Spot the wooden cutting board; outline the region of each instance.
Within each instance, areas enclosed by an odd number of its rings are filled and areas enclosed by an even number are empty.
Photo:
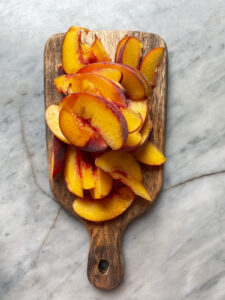
[[[81,219],[88,229],[90,236],[90,247],[89,251],[87,272],[89,280],[95,287],[103,289],[111,289],[117,286],[123,278],[123,262],[121,244],[122,233],[128,224],[144,212],[150,207],[151,203],[137,196],[136,199],[126,212],[113,220],[99,223],[91,222]],[[143,43],[143,56],[152,49],[160,46],[165,48],[163,60],[158,70],[157,84],[154,90],[150,105],[150,115],[153,122],[153,129],[149,140],[162,151],[164,151],[165,139],[166,106],[167,86],[167,52],[166,45],[162,38],[157,35],[145,32],[129,31],[92,31],[86,35],[82,34],[82,40],[90,44],[93,42],[95,33],[100,37],[107,51],[114,61],[115,51],[119,40],[125,36],[135,36]],[[63,97],[57,91],[53,83],[54,78],[60,75],[58,73],[57,65],[61,63],[61,49],[64,33],[51,36],[46,43],[44,57],[45,104],[46,107],[52,104],[56,104],[60,102]],[[57,202],[66,210],[73,215],[79,218],[74,212],[72,208],[72,204],[75,196],[67,190],[65,183],[63,174],[56,177],[53,181],[51,175],[51,165],[50,160],[52,145],[53,135],[46,125],[47,154],[50,186]],[[161,190],[163,179],[163,166],[156,167],[144,166],[142,165],[144,184],[154,200]]]

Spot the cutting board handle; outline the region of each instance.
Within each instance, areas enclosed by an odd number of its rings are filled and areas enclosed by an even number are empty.
[[[87,272],[89,281],[96,287],[98,288],[107,290],[115,288],[121,281],[123,276],[123,264],[121,244],[121,231],[119,227],[110,226],[111,224],[106,222],[100,225],[88,226],[89,231],[90,235],[90,244],[88,260],[88,267]]]

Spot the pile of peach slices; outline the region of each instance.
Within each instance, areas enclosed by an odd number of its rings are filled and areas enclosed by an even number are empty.
[[[160,47],[152,50],[143,58],[139,67],[142,50],[142,44],[137,38],[130,36],[124,37],[118,44],[115,55],[115,63],[112,63],[100,39],[96,35],[94,43],[90,46],[86,43],[81,43],[81,31],[89,32],[88,30],[73,26],[67,31],[62,46],[62,64],[58,67],[62,75],[54,79],[54,83],[58,92],[66,95],[59,104],[50,105],[46,110],[46,123],[54,135],[51,159],[53,180],[63,169],[67,187],[69,191],[77,196],[73,203],[73,209],[80,216],[85,219],[96,222],[109,220],[123,213],[132,204],[135,194],[151,202],[151,197],[142,182],[142,172],[139,162],[149,165],[161,165],[167,160],[164,156],[153,144],[148,141],[153,125],[149,113],[150,99],[153,88],[156,84],[157,70],[164,53],[164,48]]]

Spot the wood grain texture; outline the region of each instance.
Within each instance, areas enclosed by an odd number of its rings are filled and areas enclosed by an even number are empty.
[[[90,222],[83,220],[87,227],[90,235],[90,245],[88,261],[88,277],[91,283],[95,286],[102,289],[111,289],[117,286],[123,278],[123,263],[121,245],[121,240],[122,234],[127,225],[150,207],[151,203],[137,196],[135,201],[124,214],[110,221],[98,223]],[[162,151],[164,151],[165,141],[166,104],[167,88],[167,51],[165,42],[157,35],[143,32],[125,31],[95,31],[87,33],[89,35],[82,34],[82,40],[90,44],[94,39],[96,33],[101,39],[107,51],[114,61],[116,46],[120,39],[127,35],[136,37],[143,43],[143,56],[152,49],[156,47],[165,47],[163,60],[158,70],[157,84],[152,95],[150,108],[150,115],[153,122],[153,129],[149,140]],[[57,65],[61,63],[61,45],[65,34],[57,34],[48,39],[46,43],[44,58],[45,86],[45,105],[55,104],[60,102],[62,97],[57,91],[53,84],[54,78],[58,76],[58,72]],[[66,187],[63,174],[52,180],[51,175],[51,171],[50,156],[52,148],[52,141],[53,135],[46,126],[47,155],[50,185],[56,201],[62,205],[62,207],[72,214],[77,217],[72,208],[72,204],[75,196],[68,191]],[[149,192],[154,200],[161,190],[163,179],[163,166],[158,167],[142,166],[144,180],[144,184]],[[109,264],[107,270],[103,270],[99,269],[99,261],[106,260]]]

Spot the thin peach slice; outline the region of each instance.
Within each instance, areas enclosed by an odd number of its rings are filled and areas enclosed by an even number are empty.
[[[80,165],[81,175],[82,179],[83,189],[89,190],[95,187],[95,178],[93,168],[90,160],[87,154],[83,151],[81,151],[80,154],[81,158],[80,161]]]
[[[53,138],[53,143],[51,157],[51,175],[53,179],[63,170],[64,166],[66,151],[66,144],[64,143],[55,136]]]
[[[113,180],[111,176],[110,175],[99,168],[97,168],[94,170],[95,180],[95,186],[91,191],[90,189],[90,193],[93,199],[100,199],[107,196],[110,192],[112,188]]]
[[[68,146],[67,149],[64,171],[65,179],[68,190],[72,193],[80,197],[83,197],[83,189],[81,173],[80,168],[80,159],[79,150],[72,146]]]
[[[88,60],[86,62],[82,55],[81,47],[80,42],[81,44],[81,28],[79,27],[73,26],[71,27],[70,27],[65,36],[63,41],[62,48],[62,63],[64,71],[68,74],[72,74],[87,64],[88,64]]]
[[[149,142],[145,144],[145,146],[138,150],[133,153],[133,154],[137,160],[144,164],[151,165],[161,165],[165,163],[166,159],[162,152],[150,142]]]
[[[95,74],[83,73],[85,74],[75,74],[71,76],[62,75],[54,80],[54,82],[58,91],[67,94],[68,92],[68,88],[70,87],[69,93],[89,92],[96,95],[101,96],[107,99],[108,101],[120,104],[122,106],[126,107],[127,100],[122,90],[112,81],[102,76]],[[87,81],[90,83],[87,86]]]
[[[134,193],[130,189],[126,187],[120,187],[112,194],[100,200],[93,201],[90,197],[80,198],[76,198],[73,204],[73,208],[76,213],[81,217],[87,220],[96,222],[100,222],[109,220],[114,218],[118,216],[127,210],[127,209],[132,203],[135,197]]]
[[[140,68],[140,70],[147,79],[150,85],[153,86],[155,76],[155,72],[162,59],[164,51],[164,49],[163,47],[153,48],[150,52],[147,53],[142,62]]]
[[[127,36],[123,38],[119,41],[119,42],[117,46],[116,52],[115,55],[115,61],[117,64],[119,56],[120,52],[120,51],[122,47],[125,43],[129,37]]]
[[[130,133],[136,132],[141,127],[143,123],[142,118],[140,114],[133,111],[129,109],[125,108],[120,108],[120,110],[122,113],[127,123],[128,131]]]
[[[142,118],[143,123],[143,125],[148,114],[149,108],[149,101],[147,100],[134,101],[130,100],[129,102],[128,100],[128,108],[135,112],[140,114]]]
[[[99,62],[107,61],[111,61],[111,59],[104,47],[100,39],[96,36],[95,39],[94,43],[92,45],[92,51],[96,58],[96,61]]]
[[[84,67],[77,72],[78,73],[90,73],[100,69],[107,68],[111,68],[116,69],[122,72],[123,73],[123,77],[121,83],[125,89],[127,94],[129,95],[131,99],[136,100],[142,100],[148,97],[149,95],[148,85],[147,81],[143,79],[144,77],[141,73],[141,72],[136,69],[132,68],[132,67],[120,64],[107,62],[103,62],[101,63],[94,63]]]
[[[51,105],[46,108],[45,116],[46,122],[49,128],[56,137],[65,143],[70,144],[70,142],[66,139],[61,130],[59,126],[59,106],[54,104]]]
[[[140,59],[141,58],[142,48],[142,43],[135,37],[129,37],[121,48],[117,62],[120,63],[128,65],[134,68],[138,68]]]
[[[87,93],[76,93],[68,96],[64,98],[60,104],[60,107],[64,109],[68,113],[71,115],[71,118],[75,116],[81,120],[82,120],[83,124],[91,129],[96,131],[110,147],[114,150],[121,148],[125,142],[128,134],[127,123],[119,109],[112,103],[108,101],[103,98]],[[70,121],[68,121],[65,127],[61,119],[61,111],[60,114],[60,128],[69,141],[75,133],[80,135],[84,135],[83,139],[86,139],[85,135],[87,134],[82,130],[82,126],[79,126],[79,122],[75,127],[75,122],[72,131]],[[76,139],[73,139],[73,144],[77,145],[76,144]],[[88,139],[90,138],[90,134]]]

